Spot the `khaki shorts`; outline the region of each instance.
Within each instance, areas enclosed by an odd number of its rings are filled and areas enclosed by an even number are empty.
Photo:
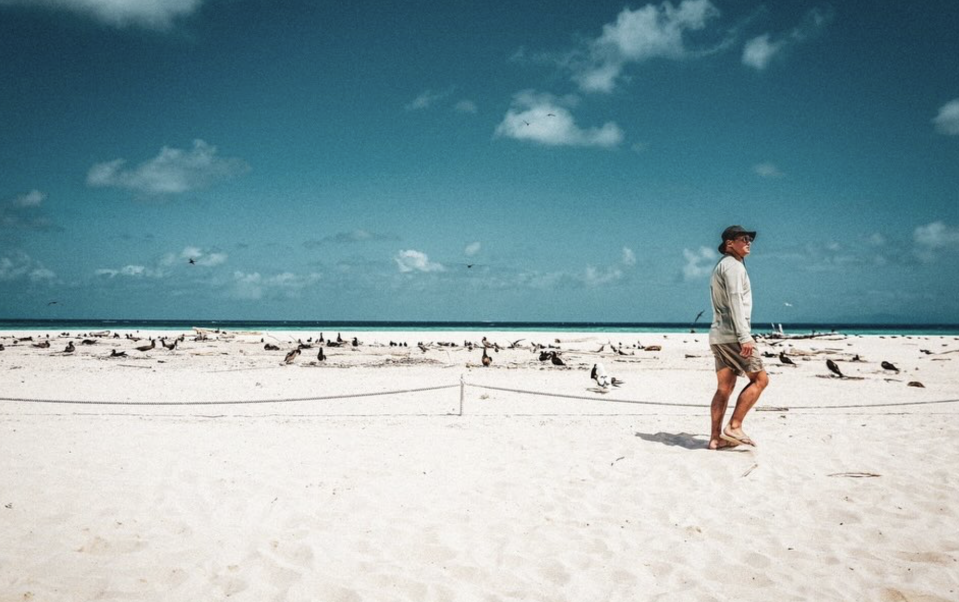
[[[756,373],[764,370],[764,365],[755,347],[752,355],[745,359],[741,354],[742,345],[738,343],[727,343],[725,344],[712,344],[710,347],[715,359],[715,369],[717,372],[724,368],[728,368],[734,371],[737,376],[744,376],[748,373]]]

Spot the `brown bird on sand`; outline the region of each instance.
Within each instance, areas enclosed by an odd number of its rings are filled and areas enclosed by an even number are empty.
[[[826,362],[827,367],[831,372],[842,378],[846,377],[842,373],[837,364],[831,359],[827,359]]]
[[[146,352],[154,349],[155,347],[155,339],[150,338],[150,345],[147,345],[136,347],[136,350],[143,352]]]
[[[273,344],[267,343],[264,346],[264,350],[273,351],[279,350],[281,348],[278,346]]]
[[[71,353],[75,352],[75,347],[73,341],[69,341],[64,351],[64,353]]]
[[[341,344],[345,341],[342,338],[340,333],[338,333],[337,336],[336,342]]]
[[[34,346],[32,347],[45,349],[50,347],[50,345],[49,341],[44,341],[31,345]]]
[[[787,356],[786,356],[785,352],[781,352],[779,355],[779,359],[783,364],[788,365],[797,365]]]
[[[300,348],[295,348],[287,354],[284,359],[285,364],[289,364],[293,363],[296,358],[301,354]]]
[[[161,339],[161,343],[164,348],[171,351],[175,350],[179,341],[179,339],[174,339],[174,340],[172,344],[168,344],[165,339]]]
[[[554,351],[555,352],[551,352],[551,363],[556,366],[566,366],[565,362],[560,358],[558,354]]]
[[[83,339],[81,342],[82,345],[93,345],[97,343],[97,341],[92,339]]]
[[[921,388],[925,388],[923,384],[921,382],[917,381],[912,381],[907,384],[907,386],[912,387]]]
[[[483,349],[483,354],[481,360],[484,367],[488,367],[491,365],[492,361],[491,357],[487,354],[487,349],[485,346]]]
[[[352,343],[351,343],[353,347],[357,347],[361,344],[357,337],[355,337],[352,339]]]
[[[891,363],[887,361],[882,361],[881,363],[881,367],[885,370],[893,371],[897,373],[897,375],[900,371],[896,366]]]
[[[127,355],[125,351],[119,351],[115,348],[111,350],[111,353],[109,357],[126,357]]]
[[[422,352],[425,353],[428,351],[428,347],[423,344],[424,343],[419,342],[417,345]]]
[[[327,355],[325,355],[322,347],[319,347],[319,351],[317,356],[317,360],[321,362],[326,360]]]

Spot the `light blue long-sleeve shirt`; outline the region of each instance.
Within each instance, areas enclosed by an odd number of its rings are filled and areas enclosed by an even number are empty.
[[[717,264],[712,273],[711,282],[711,294],[713,310],[713,318],[709,335],[709,344],[740,343],[750,343],[755,342],[751,336],[751,321],[752,299],[750,282],[744,263],[732,255],[727,254]]]

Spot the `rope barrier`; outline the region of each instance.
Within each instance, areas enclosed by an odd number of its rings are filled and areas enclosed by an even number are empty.
[[[628,400],[609,398],[601,398],[575,395],[551,393],[543,392],[473,384],[466,383],[467,386],[476,388],[540,396],[595,401],[599,401],[615,403],[625,403],[647,405],[678,407],[686,407],[705,408],[709,405],[676,403],[635,400]]]
[[[137,406],[182,406],[195,405],[199,406],[268,404],[273,403],[284,403],[372,397],[405,394],[449,389],[460,387],[460,384],[429,387],[379,392],[361,393],[312,397],[263,400],[215,401],[160,402],[66,400],[61,400],[0,397],[0,401],[22,402],[27,403],[96,405]]]
[[[706,409],[709,404],[699,404],[642,400],[634,400],[578,395],[555,393],[468,383],[461,377],[460,382],[456,384],[387,391],[294,398],[248,400],[206,401],[156,401],[121,401],[73,400],[0,397],[0,401],[46,404],[95,405],[124,406],[205,406],[269,404],[377,397],[426,392],[460,388],[459,414],[463,415],[464,387],[544,397],[641,405]],[[806,410],[817,409],[839,409],[900,407],[959,403],[959,399],[865,404],[848,404],[801,406],[786,409]]]

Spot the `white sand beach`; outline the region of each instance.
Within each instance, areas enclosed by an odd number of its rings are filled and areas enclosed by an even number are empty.
[[[762,343],[759,351],[789,354],[796,367],[765,357],[771,384],[743,426],[759,447],[708,452],[708,405],[716,384],[706,334],[622,334],[518,332],[342,332],[343,339],[360,338],[359,347],[324,348],[326,362],[316,362],[316,345],[285,366],[283,355],[318,332],[213,333],[197,341],[194,332],[119,332],[120,338],[26,331],[0,333],[0,601],[144,600],[355,601],[817,600],[946,601],[959,599],[959,403],[932,403],[959,399],[959,340],[955,337],[835,337]],[[588,375],[597,360],[626,384],[603,394]],[[177,349],[134,350],[152,337],[186,335]],[[499,347],[487,369],[480,364],[481,350],[462,347],[485,336]],[[530,343],[555,346],[567,367],[540,362]],[[833,359],[850,378],[831,377],[824,362]],[[376,396],[347,396],[433,387],[447,388]],[[897,365],[899,374],[879,367],[884,360]],[[127,357],[108,358],[114,348]],[[69,340],[77,351],[62,353]]]

